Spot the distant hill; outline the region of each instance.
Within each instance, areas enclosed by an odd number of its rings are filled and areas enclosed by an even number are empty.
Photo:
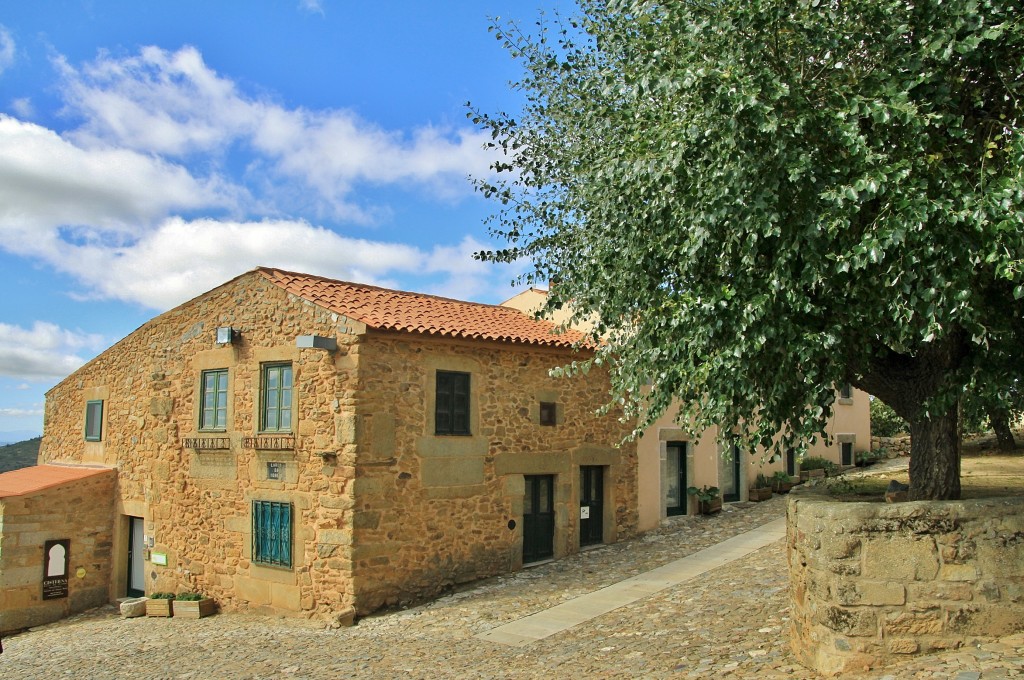
[[[29,440],[0,447],[0,473],[31,466],[36,464],[42,437],[37,437]]]

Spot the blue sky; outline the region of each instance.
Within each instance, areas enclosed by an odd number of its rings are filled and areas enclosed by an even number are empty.
[[[0,443],[41,433],[44,392],[74,369],[157,314],[260,264],[485,302],[499,302],[515,293],[509,283],[519,271],[473,261],[471,253],[490,243],[484,220],[496,207],[473,192],[467,176],[486,176],[490,160],[481,148],[485,135],[466,120],[466,100],[488,112],[517,110],[520,100],[508,84],[519,76],[518,67],[487,29],[495,15],[529,25],[544,11],[570,6],[558,0],[359,1],[351,0],[208,1],[0,0],[0,265],[7,287],[0,301]]]

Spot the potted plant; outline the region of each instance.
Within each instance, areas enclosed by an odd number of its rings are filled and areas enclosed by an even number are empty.
[[[698,511],[702,514],[709,515],[722,510],[722,503],[719,488],[714,486],[710,487],[706,485],[701,488],[692,486],[687,489],[688,495],[695,496],[698,501]]]
[[[146,617],[172,617],[174,612],[173,602],[175,598],[175,594],[168,592],[156,592],[149,595],[149,598],[146,603]]]
[[[756,502],[767,500],[771,498],[772,492],[771,484],[765,475],[759,473],[756,478],[754,483],[749,490],[748,495],[749,500]]]
[[[775,493],[784,494],[789,492],[795,484],[795,480],[784,471],[775,471],[770,481],[771,481],[772,488]]]
[[[178,593],[175,599],[174,612],[176,616],[183,618],[201,618],[215,613],[216,606],[214,600],[205,596],[200,593],[188,592]]]
[[[802,460],[800,464],[800,475],[802,480],[825,477],[826,472],[826,466],[832,463],[821,457],[807,457]]]

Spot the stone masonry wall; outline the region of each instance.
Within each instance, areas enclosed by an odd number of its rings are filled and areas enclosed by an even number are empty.
[[[167,554],[167,566],[145,563],[146,591],[197,589],[215,598],[224,607],[312,616],[350,610],[353,598],[349,570],[355,443],[340,441],[336,423],[355,408],[354,345],[360,325],[288,294],[251,272],[152,320],[48,392],[41,461],[101,463],[118,467],[116,557],[118,563],[109,597],[126,594],[127,516],[144,517],[146,534],[156,541],[151,552]],[[242,440],[257,435],[262,362],[291,361],[295,382],[293,446],[283,449],[253,449]],[[293,503],[293,568],[261,566],[251,561],[253,499]],[[224,432],[198,432],[201,371],[224,368],[229,372],[228,426]],[[83,442],[85,404],[88,399],[104,399],[103,441]],[[295,336],[313,334],[339,338],[338,352],[296,348]],[[230,441],[225,450],[186,447],[186,438],[222,438]],[[217,346],[215,333],[218,326],[231,326],[238,332],[232,345]],[[268,479],[267,462],[284,464],[281,480]]]
[[[111,470],[23,496],[12,496],[0,499],[0,633],[41,625],[105,603],[112,567],[113,522],[112,511],[116,474]],[[42,583],[44,568],[44,545],[46,540],[70,539],[68,597],[42,600]]]
[[[791,496],[788,506],[788,551],[792,605],[792,648],[801,662],[825,674],[882,666],[896,656],[951,648],[1024,630],[1024,498],[1011,498],[889,504],[873,503],[845,503]]]
[[[381,606],[414,601],[437,594],[453,584],[518,569],[522,564],[522,521],[525,474],[555,474],[555,558],[578,551],[580,465],[605,465],[605,542],[635,535],[637,529],[636,444],[615,448],[630,429],[613,414],[599,418],[594,412],[607,400],[609,383],[602,370],[594,368],[586,377],[554,379],[548,369],[580,357],[565,352],[484,342],[468,343],[373,334],[360,347],[360,397],[357,433],[359,455],[355,484],[355,541],[353,564],[358,613],[369,612]],[[463,371],[471,374],[471,436],[435,436],[434,431],[434,392],[436,370]],[[557,426],[539,425],[539,402],[557,402]]]

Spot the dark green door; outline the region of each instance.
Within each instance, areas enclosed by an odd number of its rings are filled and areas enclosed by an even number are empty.
[[[603,501],[604,491],[603,487],[604,471],[603,466],[581,466],[580,501],[580,547],[603,543]]]
[[[786,473],[792,477],[797,477],[796,460],[796,454],[794,448],[788,448],[786,451]]]
[[[686,493],[687,486],[686,471],[686,442],[667,442],[666,466],[665,471],[666,481],[664,502],[667,516],[687,515],[687,501],[688,497]]]
[[[854,447],[852,442],[841,442],[841,461],[843,466],[850,466],[854,465]]]
[[[523,515],[523,564],[539,561],[553,556],[554,518],[553,501],[554,475],[527,475],[525,479],[525,493]]]
[[[741,460],[740,451],[737,446],[729,446],[727,452],[720,460],[720,474],[719,485],[721,489],[722,499],[725,502],[735,502],[740,500],[740,466]]]

